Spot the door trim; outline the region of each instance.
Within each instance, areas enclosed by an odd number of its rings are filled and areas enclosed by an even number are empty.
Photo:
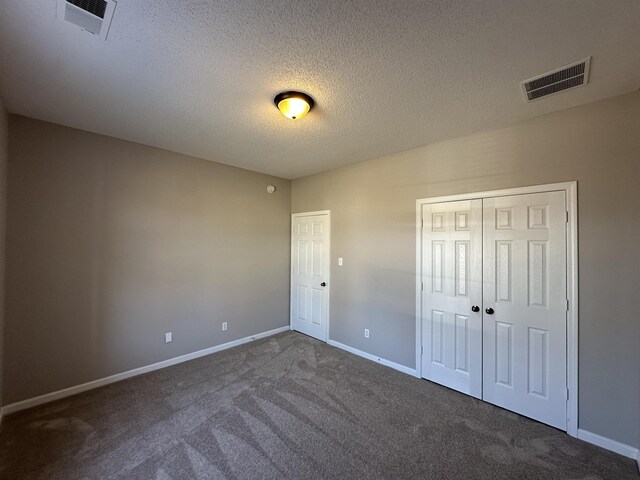
[[[319,211],[315,211],[295,213],[291,214],[291,222],[290,227],[291,231],[290,244],[290,267],[289,271],[290,277],[290,316],[289,329],[293,331],[293,291],[294,287],[293,282],[294,281],[293,274],[294,255],[293,234],[294,218],[327,215],[328,217],[328,230],[327,234],[329,239],[329,246],[328,250],[329,262],[327,278],[326,299],[326,322],[324,335],[325,339],[325,343],[329,341],[330,308],[331,304],[330,299],[330,294],[332,285],[331,278],[331,267],[332,263],[331,256],[331,210],[323,210]]]
[[[567,297],[569,302],[567,316],[567,386],[568,392],[566,432],[576,438],[578,434],[578,328],[579,324],[578,295],[578,221],[577,198],[577,181],[529,186],[481,192],[476,192],[444,196],[416,199],[416,358],[416,368],[419,378],[422,378],[421,344],[422,334],[422,297],[421,293],[422,277],[421,267],[422,263],[422,205],[426,204],[478,199],[493,197],[507,196],[556,191],[565,191],[566,206],[568,214],[567,227]]]

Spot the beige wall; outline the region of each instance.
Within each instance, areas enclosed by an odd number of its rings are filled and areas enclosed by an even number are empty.
[[[580,282],[579,427],[640,448],[640,324],[638,292],[640,279],[640,92],[538,118],[512,127],[451,140],[294,181],[292,189],[292,212],[331,209],[332,218],[332,275],[330,339],[413,368],[415,364],[415,201],[419,198],[575,180],[579,181],[579,276]],[[365,326],[371,330],[370,340],[362,337]],[[344,267],[337,268],[337,257],[344,257]]]
[[[287,325],[289,305],[290,181],[22,117],[10,115],[9,134],[7,276],[4,404],[10,403]],[[165,331],[173,331],[174,343],[164,344]],[[278,187],[271,196],[265,190],[270,182]],[[222,321],[229,321],[229,332],[221,332]]]
[[[6,181],[8,150],[8,115],[0,96],[0,399],[2,398],[3,388],[3,365],[2,358],[4,350],[4,321],[5,277],[5,234],[6,230],[5,226],[6,214]]]

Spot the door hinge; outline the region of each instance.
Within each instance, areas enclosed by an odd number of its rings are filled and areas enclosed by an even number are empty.
[[[570,303],[569,299],[566,299],[566,310],[569,311],[570,309]]]
[[[566,400],[569,400],[570,396],[568,387],[566,390]]]
[[[425,283],[421,282],[421,291],[424,291],[424,284]]]
[[[566,223],[569,223],[569,213],[568,211],[564,212],[566,213]]]
[[[424,227],[424,219],[421,219],[421,226]]]
[[[425,346],[421,345],[421,353],[423,356],[424,352],[424,347]]]

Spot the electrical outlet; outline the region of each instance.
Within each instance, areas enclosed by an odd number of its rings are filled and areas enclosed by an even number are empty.
[[[370,334],[369,329],[364,329],[364,336],[365,338],[369,338]]]
[[[228,324],[227,322],[223,322],[222,325],[222,331],[227,331],[228,329]]]
[[[338,266],[343,266],[343,259],[344,258],[340,257],[338,259]]]
[[[166,332],[165,335],[165,343],[169,343],[172,342],[172,332]]]

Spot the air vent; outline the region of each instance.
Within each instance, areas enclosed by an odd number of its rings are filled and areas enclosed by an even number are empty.
[[[107,6],[107,2],[103,0],[65,0],[69,3],[103,20]]]
[[[96,36],[106,39],[116,4],[115,0],[58,0],[58,18]]]
[[[588,58],[537,77],[525,81],[521,83],[526,100],[531,101],[557,93],[572,88],[578,87],[588,83],[590,62],[591,57]]]

